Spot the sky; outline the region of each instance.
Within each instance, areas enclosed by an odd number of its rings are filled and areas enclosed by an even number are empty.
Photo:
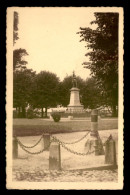
[[[79,34],[75,34],[80,31],[79,27],[89,27],[94,29],[95,27],[94,25],[90,25],[90,22],[95,19],[93,11],[86,8],[77,8],[20,8],[17,10],[19,14],[19,23],[18,27],[19,29],[18,33],[19,39],[15,44],[14,49],[19,48],[25,48],[29,55],[26,59],[28,62],[27,68],[31,68],[38,73],[45,70],[52,72],[57,74],[61,81],[62,81],[64,77],[68,75],[69,77],[72,73],[74,70],[76,75],[84,79],[90,77],[90,70],[83,68],[82,63],[89,60],[85,55],[88,52],[86,46],[86,42],[80,42],[81,38]]]

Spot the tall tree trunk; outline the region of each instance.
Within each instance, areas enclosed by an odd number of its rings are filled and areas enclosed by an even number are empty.
[[[43,118],[43,112],[44,114],[43,108],[42,106],[41,111],[41,118]]]
[[[19,119],[20,117],[20,107],[18,107],[18,114],[17,115]]]
[[[47,107],[45,107],[45,117],[47,117]]]
[[[116,105],[113,105],[112,108],[112,115],[113,117],[117,117],[117,112]]]
[[[16,119],[18,116],[18,107],[16,107]]]
[[[25,107],[22,107],[22,117],[25,118],[26,117],[25,114]]]

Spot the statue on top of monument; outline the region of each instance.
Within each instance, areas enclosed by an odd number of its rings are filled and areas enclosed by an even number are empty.
[[[77,82],[75,72],[73,70],[73,78],[72,79],[73,87],[76,87],[77,89]]]

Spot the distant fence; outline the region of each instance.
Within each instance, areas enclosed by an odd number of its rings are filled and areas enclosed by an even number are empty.
[[[87,112],[87,111],[84,113],[72,113],[58,112],[60,113],[62,118],[68,118],[68,116],[73,116],[75,118],[90,117],[91,113],[92,112]],[[18,114],[14,109],[13,114],[13,118],[26,118],[26,112],[24,117],[22,114],[23,113],[20,113]],[[100,110],[98,115],[102,117],[102,118],[106,117],[110,117],[113,115],[111,113],[101,112],[100,113]],[[41,112],[40,112],[36,114],[34,112],[34,118],[41,118]],[[48,119],[51,113],[49,111],[47,114]],[[43,114],[43,119],[45,117]]]
[[[74,118],[89,117],[90,117],[91,113],[91,112],[84,111],[86,112],[82,113],[79,112],[75,113],[69,113],[57,111],[59,114],[60,112],[61,117],[64,118],[68,118],[68,116],[73,116]],[[26,118],[26,112],[25,115],[24,117],[23,116],[21,112],[18,114],[14,109],[13,114],[13,118],[19,118]],[[36,115],[34,112],[34,118],[41,118],[41,112],[38,112]],[[48,117],[51,115],[51,112],[49,112],[47,113]],[[56,112],[55,110],[54,112]]]
[[[61,117],[66,118],[68,118],[68,116],[73,116],[75,118],[86,117],[90,117],[91,113],[91,112],[80,113],[76,112],[78,113],[60,113],[61,115]]]

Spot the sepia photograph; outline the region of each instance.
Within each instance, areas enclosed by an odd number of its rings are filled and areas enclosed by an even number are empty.
[[[123,61],[123,40],[124,23],[123,8],[119,7],[8,7],[6,21],[6,58],[7,62],[6,71],[7,78],[6,83],[6,113],[7,117],[6,122],[6,189],[70,189],[83,190],[96,189],[123,189],[123,153],[124,149],[123,136],[123,71],[124,62]]]

